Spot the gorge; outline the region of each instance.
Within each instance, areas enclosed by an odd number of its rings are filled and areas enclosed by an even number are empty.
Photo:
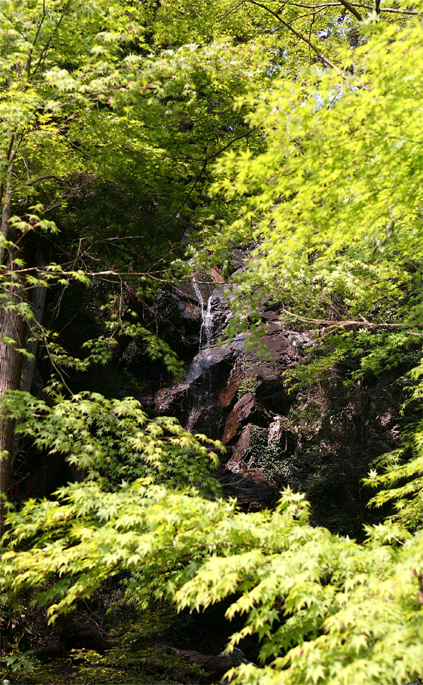
[[[421,685],[423,674],[423,361],[423,231],[423,30],[421,1],[364,4],[346,2],[244,0],[3,0],[0,7],[0,677],[2,685],[201,685],[219,682],[237,685]]]

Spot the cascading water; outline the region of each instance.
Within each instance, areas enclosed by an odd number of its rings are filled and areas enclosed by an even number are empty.
[[[209,349],[204,348],[198,352],[187,368],[182,383],[175,383],[171,386],[160,390],[156,395],[156,410],[159,415],[175,415],[187,430],[194,434],[199,433],[206,434],[213,439],[220,439],[224,430],[226,414],[226,406],[220,398],[221,391],[228,379],[233,365],[233,352],[229,345],[219,346],[211,345]]]
[[[194,434],[199,433],[205,434],[214,439],[219,439],[224,429],[225,409],[226,405],[222,404],[219,393],[230,373],[232,366],[232,351],[228,345],[219,346],[214,343],[222,326],[225,308],[222,292],[210,276],[197,272],[191,276],[191,284],[185,291],[185,297],[189,302],[190,312],[193,313],[199,330],[199,346],[196,354],[187,366],[182,383],[174,383],[170,388],[162,388],[156,396],[157,413],[177,416],[186,430]],[[198,307],[193,307],[193,301],[198,303]]]
[[[201,309],[201,315],[202,321],[200,331],[200,349],[208,349],[211,343],[213,331],[213,319],[212,304],[213,292],[208,298],[206,307],[205,304],[204,299],[198,284],[194,275],[193,280],[193,285],[195,293]]]
[[[200,385],[196,387],[191,398],[191,409],[189,413],[186,429],[191,433],[194,426],[197,422],[204,408],[209,406],[213,403],[210,372],[206,370],[207,366],[207,362],[211,357],[211,346],[213,334],[213,321],[212,302],[213,292],[208,298],[206,305],[200,288],[195,276],[193,276],[192,284],[201,310],[201,322],[199,344],[199,352],[192,362],[190,372],[197,372],[198,368],[202,369]]]

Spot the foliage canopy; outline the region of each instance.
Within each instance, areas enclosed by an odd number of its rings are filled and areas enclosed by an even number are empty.
[[[11,151],[2,170],[5,204],[23,203],[49,168],[62,179],[85,171],[103,178],[118,177],[115,167],[125,159],[140,165],[147,184],[170,184],[179,203],[184,175],[194,175],[182,205],[195,198],[193,210],[204,229],[197,262],[223,261],[235,244],[259,243],[238,283],[235,323],[254,324],[254,306],[266,295],[283,304],[284,315],[317,330],[314,363],[294,372],[301,383],[328,372],[342,359],[355,359],[348,381],[408,363],[415,383],[413,402],[421,403],[423,157],[422,153],[423,31],[420,17],[400,2],[391,9],[396,20],[381,22],[378,13],[361,23],[357,48],[342,43],[353,22],[329,8],[326,14],[315,9],[317,34],[325,28],[334,35],[326,57],[303,40],[298,3],[287,3],[287,15],[274,11],[272,2],[162,3],[157,13],[152,5],[120,2],[84,4],[70,1],[66,4],[7,3],[2,11],[2,78],[7,95],[2,102],[1,145]],[[98,395],[56,396],[53,407],[13,388],[2,398],[3,415],[41,447],[66,454],[88,477],[59,489],[55,500],[27,501],[20,510],[10,510],[3,544],[1,589],[14,595],[27,587],[37,587],[53,619],[119,571],[131,571],[130,596],[143,604],[151,597],[172,596],[180,608],[198,609],[237,593],[227,615],[246,614],[245,628],[231,637],[232,648],[244,635],[259,634],[263,666],[241,665],[235,681],[256,684],[311,682],[315,685],[404,683],[423,675],[422,426],[411,427],[413,458],[400,464],[398,452],[385,458],[386,474],[370,473],[369,482],[395,489],[376,493],[375,504],[397,500],[397,518],[367,529],[364,545],[309,525],[309,508],[302,495],[287,490],[275,511],[243,515],[233,502],[206,498],[204,489],[218,489],[208,472],[216,462],[206,436],[191,436],[171,419],[149,420],[135,400],[107,400]],[[4,308],[26,317],[11,301],[8,281]],[[50,198],[62,198],[58,184],[50,185]],[[275,34],[275,24],[289,25],[283,38]],[[199,45],[178,46],[187,41],[188,30]],[[28,234],[31,222],[14,225]],[[209,163],[224,154],[207,177]],[[209,188],[212,198],[204,199],[199,189]],[[231,150],[236,139],[242,139],[243,149]],[[320,65],[310,64],[310,50],[317,56]],[[168,124],[155,130],[158,115]],[[175,174],[176,153],[184,160]],[[254,81],[261,72],[263,88]]]

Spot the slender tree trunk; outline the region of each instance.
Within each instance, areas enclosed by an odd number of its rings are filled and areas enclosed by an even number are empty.
[[[36,366],[36,359],[39,343],[35,335],[39,331],[33,330],[33,327],[27,323],[25,339],[25,349],[32,355],[31,357],[19,355],[22,357],[22,364],[20,377],[19,390],[25,392],[30,392],[33,383]],[[32,289],[31,305],[34,315],[34,325],[41,324],[43,317],[47,290],[46,286],[39,286]],[[12,472],[14,460],[19,449],[19,436],[15,435],[10,460],[10,469]],[[37,259],[37,266],[45,266],[45,259]],[[10,485],[11,474],[9,474],[9,483]]]
[[[10,344],[0,341],[0,399],[9,390],[16,390],[20,388],[23,356],[17,349],[25,345],[26,322],[16,311],[3,308],[0,312],[0,329],[1,335],[14,340],[14,344]],[[0,415],[0,491],[1,495],[0,506],[0,534],[4,533],[4,526],[5,506],[4,497],[7,497],[9,490],[14,438],[15,420],[5,418]],[[18,294],[10,292],[10,300],[13,304],[18,301]]]
[[[20,388],[23,357],[16,349],[25,347],[26,321],[18,313],[13,305],[17,304],[22,296],[22,292],[17,283],[17,287],[5,287],[9,295],[8,303],[3,305],[0,312],[0,400],[10,390],[16,390]],[[9,491],[15,429],[15,420],[3,417],[0,410],[0,539],[4,531],[4,522],[6,511],[5,499]],[[12,178],[14,158],[18,150],[20,142],[14,134],[10,132],[10,139],[6,155],[7,169],[4,179],[0,185],[1,211],[1,235],[5,240],[9,237],[12,198],[13,192]],[[7,256],[10,262],[10,269],[13,269],[13,254],[8,253],[4,245],[0,243],[0,262]],[[4,338],[12,339],[14,343],[8,342]]]
[[[5,184],[1,183],[0,186],[0,192],[2,205],[1,226],[1,236],[7,240],[9,231],[9,221],[11,217],[12,183],[11,185],[10,177],[13,170],[13,163],[9,162],[9,167],[7,173],[9,177]],[[2,262],[6,251],[3,245],[0,242],[0,262]]]
[[[34,339],[33,332],[28,325],[26,349],[32,356],[32,358],[24,357],[22,364],[22,369],[21,378],[19,390],[29,392],[31,389],[36,363],[36,357],[38,349],[38,339]],[[44,311],[47,290],[46,286],[36,286],[32,291],[31,306],[34,316],[34,325],[42,323]],[[48,263],[43,255],[38,252],[36,263],[37,267],[43,267]]]

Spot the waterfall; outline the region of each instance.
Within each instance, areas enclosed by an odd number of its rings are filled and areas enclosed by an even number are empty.
[[[194,275],[193,282],[192,280],[195,293],[201,309],[201,315],[202,321],[200,331],[200,349],[209,349],[213,332],[213,322],[212,301],[213,293],[209,296],[206,307],[200,288]]]

